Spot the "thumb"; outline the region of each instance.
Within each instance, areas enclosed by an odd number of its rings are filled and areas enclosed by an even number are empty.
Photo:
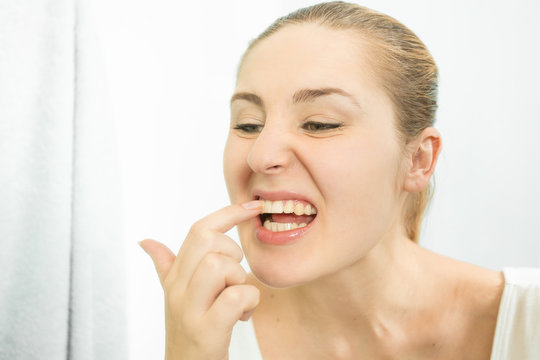
[[[161,243],[157,241],[149,239],[146,239],[138,243],[142,249],[151,257],[155,267],[161,283],[163,283],[171,268],[175,260],[176,256],[168,247]]]

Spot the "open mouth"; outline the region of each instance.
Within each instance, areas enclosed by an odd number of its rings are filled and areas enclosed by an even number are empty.
[[[305,227],[315,219],[317,212],[316,208],[311,204],[302,200],[278,200],[274,201],[258,198],[258,200],[264,200],[264,205],[262,213],[259,216],[261,220],[261,224],[268,230],[274,232],[280,232]]]

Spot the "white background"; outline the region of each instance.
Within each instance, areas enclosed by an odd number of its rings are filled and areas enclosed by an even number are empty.
[[[228,101],[233,91],[236,65],[247,44],[277,17],[315,1],[246,1],[99,0],[94,2],[96,31],[101,41],[115,124],[118,135],[123,178],[125,242],[128,261],[128,303],[130,359],[162,359],[164,342],[162,292],[150,260],[137,246],[137,241],[147,237],[158,239],[176,251],[193,221],[229,203],[222,177],[222,152],[228,127]],[[424,225],[421,243],[437,252],[494,269],[510,266],[540,266],[540,143],[540,40],[540,6],[534,0],[508,1],[370,1],[361,4],[394,16],[413,30],[428,45],[440,69],[440,105],[436,125],[443,135],[443,150],[436,173],[436,195]]]

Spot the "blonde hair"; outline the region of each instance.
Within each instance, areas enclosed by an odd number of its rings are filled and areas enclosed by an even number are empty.
[[[353,30],[362,35],[367,41],[375,46],[377,57],[372,63],[381,75],[382,85],[394,105],[398,132],[401,141],[406,145],[426,128],[434,124],[437,104],[438,71],[435,62],[423,42],[409,29],[392,17],[355,4],[337,1],[314,5],[298,10],[278,19],[256,38],[252,41],[244,54],[244,58],[255,45],[287,25],[307,23],[314,23],[334,29]],[[404,216],[405,229],[408,237],[414,241],[418,241],[424,211],[431,197],[433,187],[431,182],[422,192],[409,194],[406,200]]]

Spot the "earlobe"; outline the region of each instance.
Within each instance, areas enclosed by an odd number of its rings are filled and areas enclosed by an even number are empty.
[[[430,178],[434,171],[441,148],[441,138],[439,132],[435,129],[430,127],[423,130],[421,134],[411,143],[410,162],[405,179],[404,188],[407,192],[419,192],[426,188],[429,182]]]

